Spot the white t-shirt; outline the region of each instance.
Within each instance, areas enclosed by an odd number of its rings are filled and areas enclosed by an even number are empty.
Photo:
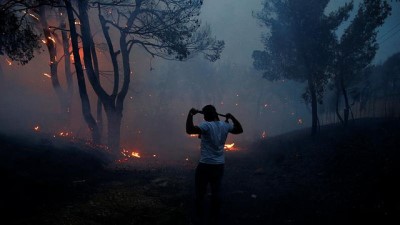
[[[224,147],[227,136],[229,131],[232,131],[233,125],[226,122],[220,121],[216,121],[208,122],[207,121],[200,123],[198,127],[201,129],[201,151],[200,162],[208,164],[224,164],[225,162],[224,151]]]

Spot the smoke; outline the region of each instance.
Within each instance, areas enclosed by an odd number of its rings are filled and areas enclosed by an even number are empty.
[[[300,97],[304,90],[304,85],[289,81],[270,82],[262,78],[261,72],[253,70],[251,54],[255,50],[262,49],[261,37],[263,30],[251,13],[261,10],[261,0],[241,1],[205,1],[201,16],[202,22],[210,25],[213,33],[217,38],[225,41],[225,49],[219,61],[212,63],[200,57],[195,57],[185,62],[166,61],[148,56],[142,49],[134,49],[131,58],[133,73],[130,87],[124,106],[121,134],[121,143],[124,148],[138,151],[145,154],[175,159],[183,159],[197,151],[200,140],[185,133],[185,125],[187,113],[192,107],[199,109],[208,104],[214,104],[220,114],[231,113],[242,123],[244,131],[242,135],[230,135],[227,142],[244,149],[248,143],[261,138],[266,138],[297,129],[310,127],[310,110]],[[1,76],[0,121],[0,132],[33,132],[34,127],[39,126],[43,132],[56,133],[62,130],[72,131],[75,137],[86,139],[90,137],[88,128],[82,118],[80,102],[75,74],[73,78],[74,82],[73,104],[71,108],[72,117],[68,120],[60,116],[60,105],[52,88],[50,79],[42,74],[49,72],[47,52],[41,52],[26,66],[8,65],[5,57],[0,58],[0,63],[3,72]],[[111,90],[110,74],[103,71],[111,71],[110,60],[105,51],[99,55],[102,72],[101,82]],[[378,53],[377,60],[385,58],[390,51],[399,51],[391,43],[399,38],[393,38],[381,44],[382,49]],[[399,7],[394,7],[393,15],[388,19],[388,24],[382,28],[382,32],[388,31],[400,14]],[[91,97],[92,113],[94,113],[97,100],[87,81],[88,90]],[[65,84],[62,62],[59,66],[61,84]],[[202,121],[202,115],[195,115],[195,125]],[[102,135],[107,135],[105,129]]]

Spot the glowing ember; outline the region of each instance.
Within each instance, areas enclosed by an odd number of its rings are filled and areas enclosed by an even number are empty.
[[[13,65],[12,64],[12,62],[6,58],[6,60],[9,66]]]
[[[265,131],[263,131],[261,135],[262,140],[263,139],[267,137],[267,132]]]
[[[52,41],[54,42],[52,43],[56,43],[56,41],[53,37],[49,36],[48,39]]]
[[[303,123],[303,121],[300,117],[297,122],[298,125],[302,125]]]
[[[29,13],[30,16],[38,21],[39,21],[39,18],[35,15],[31,13]]]
[[[34,129],[35,131],[39,131],[40,129],[40,127],[39,126],[35,126]]]
[[[198,137],[198,134],[190,134],[189,137]]]
[[[47,41],[43,39],[42,40],[42,41],[45,45],[47,42]]]
[[[47,74],[48,73],[43,73],[43,75],[49,78],[51,78],[51,75]]]
[[[133,157],[137,158],[141,158],[140,153],[135,151],[129,151],[125,149],[122,149],[121,154],[125,157],[129,158]]]
[[[66,137],[72,135],[72,132],[61,132],[60,131],[59,136],[63,137]]]

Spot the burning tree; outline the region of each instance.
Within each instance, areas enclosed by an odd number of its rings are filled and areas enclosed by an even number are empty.
[[[78,49],[78,34],[76,30],[74,11],[78,13],[80,23],[84,60],[87,77],[94,91],[101,101],[107,117],[108,145],[114,151],[118,151],[120,147],[120,130],[124,101],[128,91],[132,73],[130,61],[130,55],[134,46],[141,47],[153,57],[157,56],[166,59],[185,60],[195,53],[203,53],[208,60],[213,61],[218,59],[223,48],[225,42],[215,40],[211,35],[209,27],[201,27],[198,18],[203,1],[197,0],[190,1],[184,0],[156,0],[116,1],[98,1],[91,4],[87,1],[77,1],[75,9],[71,1],[64,0],[67,9],[79,89],[82,101],[82,108],[85,119],[93,133],[94,140],[99,141],[99,133],[97,123],[91,114],[89,101],[86,88],[83,71]],[[88,12],[94,8],[97,9],[98,16],[111,60],[113,68],[113,87],[111,93],[107,92],[100,82],[99,71],[95,65],[97,58],[96,51],[91,34],[91,26]],[[112,38],[116,33],[119,37],[115,40]],[[114,31],[111,36],[110,28]],[[122,65],[122,72],[119,70]]]
[[[33,49],[41,47],[39,43],[45,45],[49,55],[49,62],[50,74],[42,73],[51,79],[52,86],[59,100],[61,106],[61,110],[63,114],[69,115],[72,95],[72,77],[70,65],[69,48],[69,38],[65,26],[65,12],[63,15],[64,8],[52,6],[59,6],[60,2],[55,0],[41,1],[32,0],[28,1],[9,1],[0,7],[5,26],[2,26],[1,37],[5,40],[1,42],[4,48],[5,53],[14,61],[25,64],[34,57]],[[64,91],[60,84],[58,72],[58,65],[62,59],[65,61],[65,74],[68,88]],[[60,58],[57,50],[59,43],[62,43],[63,51]],[[60,29],[62,40],[61,42],[57,32]]]
[[[329,69],[334,58],[335,31],[342,22],[347,19],[352,8],[352,4],[347,4],[326,16],[325,11],[330,0],[311,0],[306,1],[292,0],[273,0],[269,1],[264,1],[264,9],[256,16],[269,30],[263,39],[265,51],[253,51],[254,65],[256,69],[264,71],[264,77],[272,81],[284,79],[289,79],[301,82],[307,82],[307,87],[303,97],[305,101],[311,103],[312,111],[312,134],[316,134],[318,123],[318,103],[322,103],[322,98],[328,81],[330,77],[330,73]]]
[[[61,105],[61,111],[69,118],[73,88],[70,54],[70,47],[69,38],[66,29],[66,24],[65,11],[63,7],[56,8],[48,6],[43,5],[34,10],[38,12],[39,17],[37,17],[38,25],[42,31],[44,38],[42,41],[45,45],[48,51],[49,55],[50,78],[52,83],[53,88],[58,98]],[[59,80],[58,69],[58,65],[61,60],[64,60],[65,66],[64,66],[67,85],[66,91],[62,88]],[[50,26],[48,21],[49,19],[48,13],[52,13],[56,20],[58,26]],[[61,57],[58,57],[57,48],[60,43],[58,42],[62,42],[63,52]],[[61,35],[61,41],[60,40],[59,35],[55,32],[60,29]]]

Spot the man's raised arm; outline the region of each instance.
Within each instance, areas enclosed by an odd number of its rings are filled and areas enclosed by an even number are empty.
[[[201,130],[198,126],[194,126],[193,121],[193,116],[198,113],[198,110],[197,110],[193,108],[189,111],[187,118],[186,125],[186,133],[189,134],[201,134]]]
[[[232,114],[228,113],[227,112],[226,117],[227,119],[231,119],[233,123],[233,127],[232,131],[229,132],[233,134],[238,134],[243,133],[243,129],[240,123]]]

